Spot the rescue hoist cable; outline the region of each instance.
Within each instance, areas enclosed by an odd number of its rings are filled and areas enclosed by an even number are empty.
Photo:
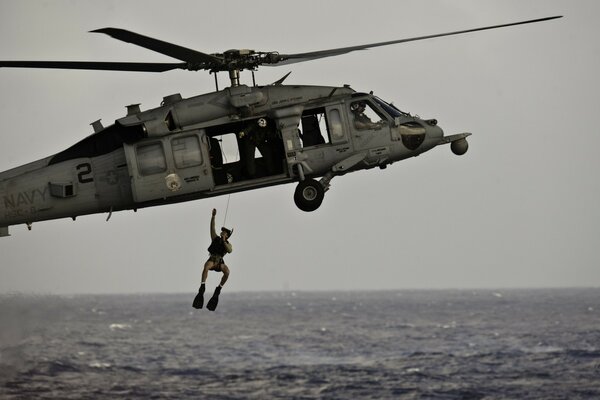
[[[227,200],[227,202],[225,214],[222,226],[226,226],[226,223],[228,212],[230,201],[231,194],[229,194]]]
[[[231,194],[228,194],[227,200],[226,209],[222,226],[226,226],[226,224],[230,202]],[[220,149],[221,147],[221,152],[226,163],[228,163],[227,157],[225,152],[224,149],[223,143],[223,139],[220,139],[221,144]],[[239,146],[235,146],[237,147],[237,152],[236,157],[238,160],[240,155]]]

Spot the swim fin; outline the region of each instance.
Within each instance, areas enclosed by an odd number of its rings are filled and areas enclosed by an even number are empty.
[[[203,307],[204,299],[205,286],[203,283],[200,287],[200,288],[198,293],[194,299],[193,303],[193,307],[197,309],[201,309]]]
[[[213,295],[207,304],[207,309],[214,312],[218,304],[219,296],[221,289],[221,287],[217,287]]]

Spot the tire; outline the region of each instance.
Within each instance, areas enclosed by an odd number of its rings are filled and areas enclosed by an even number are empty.
[[[299,182],[295,190],[294,197],[294,201],[298,208],[304,211],[309,212],[316,210],[321,204],[324,198],[324,190],[321,184],[313,179],[306,179],[306,180]]]

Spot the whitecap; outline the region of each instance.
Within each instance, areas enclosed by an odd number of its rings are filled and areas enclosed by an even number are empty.
[[[564,352],[564,349],[560,347],[549,345],[541,344],[541,343],[536,346],[530,348],[526,348],[522,350],[526,353],[541,354],[554,353],[559,353]]]
[[[457,325],[456,321],[452,321],[452,322],[448,324],[444,324],[442,325],[438,324],[438,327],[444,329],[453,329],[457,327]]]
[[[117,330],[122,330],[131,329],[132,326],[129,324],[118,324],[114,323],[109,326],[109,327],[112,331]]]
[[[110,368],[112,364],[108,363],[95,362],[89,364],[89,367],[96,368]]]

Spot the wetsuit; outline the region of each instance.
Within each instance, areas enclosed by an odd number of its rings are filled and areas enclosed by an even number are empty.
[[[219,272],[221,271],[221,267],[224,263],[223,257],[228,253],[232,251],[232,246],[228,243],[223,240],[220,236],[216,236],[213,240],[211,244],[208,248],[209,255],[209,260],[216,264],[214,270]]]
[[[209,255],[209,260],[216,264],[214,270],[219,272],[221,271],[221,267],[224,263],[223,258],[226,254],[232,252],[232,245],[228,241],[224,241],[220,236],[216,234],[214,216],[211,219],[211,223],[210,227],[211,231],[211,237],[212,241],[211,244],[208,248]]]

